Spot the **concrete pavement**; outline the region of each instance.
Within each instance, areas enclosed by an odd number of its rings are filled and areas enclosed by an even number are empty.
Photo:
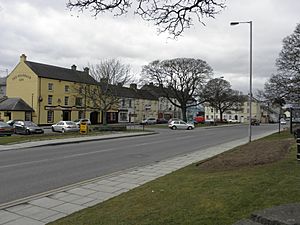
[[[206,149],[200,149],[192,153],[178,156],[142,167],[133,168],[82,182],[72,185],[36,195],[1,205],[0,208],[0,225],[42,225],[66,216],[72,213],[91,206],[95,205],[148,182],[184,167],[190,164],[198,162],[216,155],[248,142],[248,138],[230,142]],[[39,143],[33,142],[27,143],[26,147],[56,144],[50,140]],[[116,138],[125,137],[123,134],[114,134],[102,138]],[[81,140],[66,139],[58,141],[64,145],[69,142],[79,141]],[[253,136],[253,140],[274,133],[274,131],[257,136]],[[15,145],[10,149],[23,148],[24,144],[20,145]],[[86,137],[81,141],[93,141],[92,137]],[[135,135],[143,135],[143,132]],[[10,150],[8,149],[1,149],[2,150]]]

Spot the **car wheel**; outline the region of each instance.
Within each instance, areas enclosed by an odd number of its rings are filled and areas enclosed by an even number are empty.
[[[65,129],[63,128],[61,132],[64,133],[65,133]]]
[[[31,131],[30,133],[30,130],[26,129],[28,130],[25,130],[25,134],[28,135],[30,135]]]
[[[172,129],[175,130],[178,128],[175,126],[173,126]]]
[[[55,132],[55,130],[52,126],[52,131]]]
[[[191,130],[192,130],[192,127],[190,126],[186,129]]]

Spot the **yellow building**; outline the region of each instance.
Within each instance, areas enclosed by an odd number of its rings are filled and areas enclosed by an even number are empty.
[[[8,98],[22,98],[33,110],[31,117],[33,122],[42,125],[52,124],[62,120],[74,120],[80,118],[89,118],[92,123],[101,123],[101,113],[87,104],[84,96],[80,96],[79,92],[74,90],[81,84],[93,85],[96,81],[89,75],[88,67],[83,71],[76,70],[76,66],[74,64],[70,69],[44,64],[28,61],[25,55],[23,53],[20,57],[20,61],[7,78],[6,94]],[[11,119],[28,119],[28,112],[27,114],[27,118],[20,118],[21,114],[17,114],[18,118],[11,114]],[[8,118],[4,117],[4,121],[8,121]]]

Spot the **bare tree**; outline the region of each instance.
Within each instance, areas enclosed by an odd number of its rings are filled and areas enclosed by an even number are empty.
[[[270,79],[265,83],[265,97],[272,102],[278,102],[280,99],[281,105],[284,102],[299,103],[300,91],[300,24],[298,24],[293,34],[290,35],[283,39],[283,47],[276,62],[277,69],[277,73],[272,75]]]
[[[240,94],[240,92],[235,90],[231,89],[231,86],[229,82],[221,78],[216,78],[209,81],[208,82],[204,88],[202,93],[201,95],[204,100],[209,104],[209,106],[219,110],[220,116],[220,120],[223,121],[223,113],[229,110],[231,110],[238,111],[242,109],[242,106],[246,99],[246,97],[245,96]]]
[[[183,120],[187,121],[186,114],[187,108],[195,106],[201,103],[196,100],[205,82],[210,76],[212,73],[212,68],[204,61],[200,59],[184,58],[178,58],[176,59],[167,60],[159,61],[159,60],[151,62],[149,65],[143,67],[142,74],[142,78],[144,83],[150,82],[159,87],[161,87],[161,90],[169,101],[175,106],[181,109],[183,118]]]
[[[196,19],[204,25],[203,18],[206,17],[214,18],[225,6],[225,0],[149,0],[137,0],[136,3],[131,0],[69,0],[67,7],[70,9],[77,8],[82,11],[85,10],[90,10],[93,15],[96,16],[100,13],[105,12],[111,12],[118,16],[128,13],[133,4],[137,4],[137,8],[133,11],[147,21],[152,21],[158,28],[158,32],[167,32],[174,37],[181,35],[186,28],[190,28],[193,24],[193,20]]]
[[[103,113],[103,124],[107,124],[106,118],[107,110],[118,108],[120,94],[119,91],[121,86],[129,83],[132,79],[132,75],[130,75],[130,66],[123,64],[118,60],[114,59],[104,60],[98,64],[94,65],[89,65],[90,71],[90,75],[96,80],[95,84],[90,85],[82,84],[79,86],[78,91],[84,97],[86,101],[93,105],[93,108],[97,109]]]

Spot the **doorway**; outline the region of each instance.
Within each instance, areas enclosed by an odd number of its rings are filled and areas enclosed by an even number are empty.
[[[71,111],[65,110],[62,111],[63,115],[63,120],[66,121],[70,121],[71,119]]]

